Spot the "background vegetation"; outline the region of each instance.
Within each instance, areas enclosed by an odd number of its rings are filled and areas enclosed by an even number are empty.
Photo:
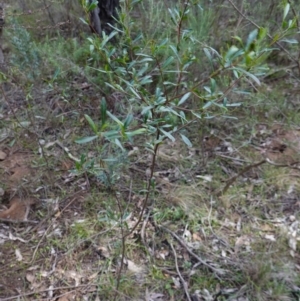
[[[2,46],[5,62],[1,70],[0,129],[2,184],[2,202],[9,207],[9,200],[16,195],[25,203],[29,196],[36,201],[29,214],[30,221],[15,224],[3,219],[2,268],[4,272],[0,279],[1,300],[155,300],[299,300],[299,156],[300,152],[299,109],[299,3],[291,1],[185,1],[121,1],[119,20],[110,34],[99,37],[90,33],[88,20],[89,4],[84,1],[18,1],[13,3],[7,1]],[[17,240],[6,234],[7,228]]]

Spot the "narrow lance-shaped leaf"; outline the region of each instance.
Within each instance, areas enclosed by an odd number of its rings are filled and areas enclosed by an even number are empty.
[[[164,131],[161,127],[159,130],[168,138],[173,142],[175,142],[175,138],[171,135],[171,133]]]
[[[189,97],[191,94],[191,92],[187,92],[189,93],[184,94],[178,103],[178,106],[182,105]]]
[[[192,144],[190,140],[184,135],[180,133],[181,137],[183,141],[188,147],[192,147]]]
[[[211,94],[214,94],[216,90],[216,81],[212,78],[210,79],[211,87]]]
[[[75,140],[75,142],[79,144],[83,144],[88,143],[96,139],[97,138],[99,137],[97,136],[87,136],[89,137],[85,137]]]
[[[121,149],[124,151],[124,149],[119,139],[116,138],[115,140],[115,144]]]
[[[259,85],[261,85],[261,82],[260,81],[256,76],[249,72],[241,68],[236,67],[230,70],[236,70],[242,73],[243,73],[250,78]]]
[[[287,2],[284,8],[283,19],[284,21],[290,9],[290,3]]]
[[[107,110],[107,115],[112,119],[121,127],[125,126],[124,125],[118,118],[108,111]]]
[[[101,103],[101,108],[100,106],[101,114],[101,128],[105,128],[104,127],[106,123],[107,117],[107,106],[105,98],[103,96]]]
[[[98,132],[98,128],[96,124],[94,122],[89,115],[85,114],[85,116],[84,114],[85,118],[88,122],[91,128],[96,135]]]
[[[258,33],[258,29],[256,29],[251,32],[250,33],[248,37],[246,47],[245,46],[246,50],[247,51],[253,50],[251,48],[253,47],[253,43],[254,43],[257,37]]]

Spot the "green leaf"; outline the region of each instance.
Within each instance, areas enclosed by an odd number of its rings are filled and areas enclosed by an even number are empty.
[[[295,39],[281,39],[280,42],[284,42],[290,44],[298,44],[298,41]]]
[[[116,130],[112,130],[110,131],[104,132],[103,131],[102,136],[109,140],[114,139],[121,137],[120,132]]]
[[[118,34],[118,32],[117,31],[113,31],[113,33],[112,31],[108,37],[108,40],[111,40],[114,36]]]
[[[134,89],[132,86],[127,87],[130,89],[135,96],[139,99],[141,99],[140,95],[138,95],[138,94]]]
[[[260,27],[258,33],[258,40],[260,40],[260,41],[264,39],[267,35],[268,31],[268,29],[263,27]]]
[[[226,62],[225,67],[226,67],[230,66],[233,59],[237,57],[243,53],[243,50],[238,48],[237,47],[233,45],[233,46],[230,47],[230,48],[225,55],[224,59],[225,59]]]
[[[173,142],[175,142],[175,138],[173,137],[171,133],[164,131],[161,127],[159,130],[168,138]]]
[[[276,33],[274,36],[271,44],[272,44],[276,43],[279,39],[280,37],[279,33]]]
[[[140,82],[140,85],[145,85],[153,82],[152,77],[151,75],[146,75],[148,76],[143,77]]]
[[[210,78],[211,86],[210,91],[211,89],[211,94],[214,94],[216,90],[216,81],[212,78]]]
[[[131,123],[133,119],[133,115],[131,114],[129,114],[126,118],[124,122],[124,129],[127,129],[130,124]]]
[[[94,1],[88,6],[87,11],[89,12],[93,11],[97,6],[98,5],[98,1]]]
[[[243,48],[243,43],[242,39],[238,36],[233,36],[233,39],[237,40],[240,44]]]
[[[256,39],[258,34],[258,29],[254,29],[248,36],[248,37],[246,45],[246,51],[252,50],[251,49],[251,48],[255,42]]]
[[[210,101],[206,103],[202,108],[204,110],[210,107],[213,103],[214,102]]]
[[[238,107],[242,105],[242,103],[234,103],[228,104],[227,102],[226,107]]]
[[[188,147],[192,147],[192,144],[190,140],[184,135],[180,133],[181,137],[183,141]]]
[[[145,107],[144,107],[141,113],[141,115],[143,115],[147,113],[152,109],[153,109],[153,106],[147,106]]]
[[[131,137],[142,134],[146,132],[146,129],[144,128],[140,128],[140,129],[128,132],[125,132],[126,136]]]
[[[179,56],[177,48],[172,45],[169,46],[176,56],[179,62],[181,63],[181,60]]]
[[[76,143],[80,144],[84,144],[92,141],[96,139],[98,136],[88,136],[90,137],[85,137],[75,140]]]
[[[189,93],[184,94],[178,103],[178,106],[182,105],[189,97],[191,94],[191,92],[187,92]]]
[[[211,63],[212,59],[212,56],[210,52],[207,48],[203,48],[203,50],[205,54]]]
[[[169,56],[171,57],[167,58],[167,60],[163,63],[162,68],[163,69],[164,69],[168,66],[174,61],[174,57],[173,56]]]
[[[125,150],[122,145],[119,139],[117,138],[116,137],[115,141],[114,141],[117,146],[124,151],[125,151]]]
[[[82,24],[89,25],[89,24],[85,19],[81,18],[79,18],[80,21],[84,23]]]
[[[89,115],[85,114],[84,116],[87,121],[89,124],[94,133],[97,134],[98,132],[98,128],[96,124],[94,122]]]
[[[287,2],[284,8],[283,19],[284,21],[290,9],[290,3]]]
[[[249,72],[241,68],[235,67],[236,68],[231,68],[231,70],[237,70],[242,73],[249,77],[250,78],[259,85],[261,85],[261,82],[260,81],[256,76]]]
[[[179,113],[180,117],[184,123],[185,122],[187,121],[186,118],[184,111],[180,111]]]
[[[116,122],[119,126],[123,128],[124,126],[123,122],[121,122],[118,118],[108,111],[107,110],[107,115]]]
[[[107,106],[106,101],[104,97],[102,97],[100,108],[101,114],[101,128],[103,128],[105,126],[107,118]]]

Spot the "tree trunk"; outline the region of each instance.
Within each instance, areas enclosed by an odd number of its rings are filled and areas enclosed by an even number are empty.
[[[119,0],[98,0],[98,6],[91,12],[90,16],[91,26],[91,30],[101,36],[103,31],[107,34],[109,34],[113,29],[109,26],[114,24],[115,20],[116,18],[117,20],[117,10],[119,7]],[[91,2],[92,4],[92,0],[88,0]]]
[[[5,63],[3,51],[2,47],[3,45],[3,40],[2,35],[3,27],[5,23],[4,18],[4,8],[2,2],[0,5],[0,72],[5,71]]]

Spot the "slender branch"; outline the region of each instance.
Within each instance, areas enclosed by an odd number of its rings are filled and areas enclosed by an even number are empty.
[[[249,165],[242,169],[239,173],[227,180],[227,182],[223,189],[219,190],[216,194],[216,196],[220,196],[226,192],[229,188],[236,180],[239,177],[251,169],[259,166],[267,162],[265,159],[261,161],[254,164]]]
[[[221,275],[225,273],[225,271],[221,269],[218,269],[214,267],[201,258],[191,250],[181,238],[176,234],[172,231],[165,227],[161,226],[157,226],[170,234],[186,249],[188,253],[202,264],[215,273]]]
[[[172,243],[170,241],[169,243],[170,245],[174,255],[175,263],[176,270],[179,277],[182,283],[185,293],[187,297],[188,301],[192,301],[192,300],[189,294],[188,289],[186,282],[182,276],[179,269],[178,264],[177,255],[174,247]]]

